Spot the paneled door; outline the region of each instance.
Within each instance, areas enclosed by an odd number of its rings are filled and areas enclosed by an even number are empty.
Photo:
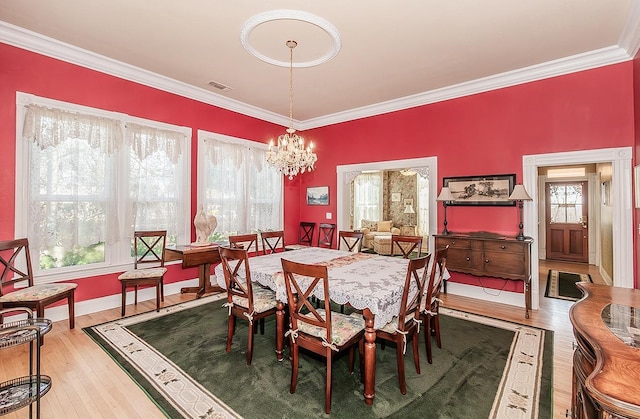
[[[588,190],[586,181],[584,182],[549,182],[545,183],[546,203],[546,259],[588,263],[588,257],[588,202],[587,198]]]

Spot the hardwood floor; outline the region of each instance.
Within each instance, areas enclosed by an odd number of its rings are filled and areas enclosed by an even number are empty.
[[[165,418],[163,414],[112,359],[82,331],[83,327],[89,326],[119,318],[121,308],[117,308],[76,318],[76,329],[69,330],[67,321],[56,322],[52,330],[46,337],[46,342],[42,349],[42,372],[52,377],[53,383],[51,390],[41,400],[41,418]],[[566,409],[570,409],[573,332],[567,314],[572,302],[541,297],[540,310],[531,312],[530,319],[525,319],[523,309],[516,307],[485,302],[449,294],[442,297],[445,306],[548,329],[554,331],[554,392],[553,397],[554,417],[564,417]],[[28,344],[0,350],[0,382],[27,374]],[[602,281],[596,268],[583,265],[540,262],[540,289],[543,296],[546,284],[547,272],[550,268],[591,274],[594,282]],[[141,303],[136,307],[128,305],[127,315],[156,309],[154,300]],[[165,306],[193,299],[195,294],[178,294],[165,297]],[[11,419],[28,417],[28,408],[24,408],[4,417]],[[443,331],[443,345],[447,345],[446,331]],[[437,362],[437,348],[434,348],[434,362]]]

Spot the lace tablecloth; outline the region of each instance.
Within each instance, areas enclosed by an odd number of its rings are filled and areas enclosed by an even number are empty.
[[[369,308],[374,315],[374,328],[380,328],[390,321],[398,313],[408,265],[408,259],[363,253],[352,253],[344,251],[313,247],[248,258],[252,280],[275,291],[277,300],[287,301],[281,259],[310,264],[327,264],[330,283],[329,293],[331,300],[339,304],[349,304],[359,310]],[[218,265],[214,270],[219,287],[226,288],[222,265]],[[322,290],[318,287],[316,297],[323,298]],[[411,296],[416,293],[415,286],[412,282]]]

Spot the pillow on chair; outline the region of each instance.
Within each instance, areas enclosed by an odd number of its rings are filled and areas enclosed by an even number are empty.
[[[382,232],[391,232],[392,221],[381,221],[377,222],[377,231]]]
[[[363,220],[365,219],[361,220],[361,229],[367,229],[370,231],[375,231],[377,227],[377,221]]]

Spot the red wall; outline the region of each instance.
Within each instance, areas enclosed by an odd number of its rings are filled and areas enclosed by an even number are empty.
[[[633,69],[632,61],[446,101],[411,109],[320,128],[302,134],[314,140],[318,154],[317,171],[301,178],[301,190],[308,186],[330,185],[330,207],[312,207],[304,205],[304,196],[300,196],[301,219],[323,223],[325,211],[336,213],[336,165],[434,156],[438,158],[438,184],[442,185],[442,177],[515,173],[517,184],[522,182],[522,155],[629,146],[634,146]],[[492,231],[516,236],[520,216],[515,207],[449,207],[447,211],[448,228],[456,232],[475,231]],[[478,283],[477,278],[464,278],[456,273],[456,280]],[[439,205],[440,231],[443,210]]]
[[[197,130],[201,129],[232,136],[265,142],[281,133],[285,128],[270,123],[138,84],[0,43],[0,142],[2,151],[0,157],[0,200],[3,204],[0,220],[0,240],[14,239],[15,213],[15,145],[16,91],[97,108],[125,113],[134,116],[192,128],[192,177],[191,220],[196,214],[196,178]],[[76,292],[76,301],[120,293],[120,285],[115,274],[75,281],[80,284]],[[167,277],[167,283],[199,276],[196,268],[181,271],[180,266],[171,266]],[[287,186],[285,204],[293,201],[292,209],[287,209],[286,214],[298,218],[297,184],[295,188]],[[192,229],[192,241],[196,232]]]
[[[336,214],[336,165],[433,156],[438,156],[439,184],[442,177],[487,174],[516,173],[517,183],[522,181],[522,155],[587,149],[630,146],[634,145],[633,82],[633,62],[619,64],[378,116],[306,131],[303,135],[314,142],[318,156],[316,171],[285,182],[285,227],[287,244],[296,241],[299,220],[325,222],[325,212]],[[6,45],[0,43],[0,142],[3,151],[0,157],[0,202],[4,203],[0,220],[0,240],[13,238],[15,219],[15,95],[18,91],[193,128],[192,159],[192,218],[195,214],[197,129],[265,142],[283,132],[283,127],[266,122]],[[513,234],[517,233],[518,213],[513,207],[452,207],[447,211],[448,227],[456,232],[484,230]],[[119,284],[114,275],[78,281],[77,301],[119,293]],[[308,186],[330,185],[330,207],[306,206],[304,192]],[[196,269],[183,271],[178,267],[171,267],[167,282],[197,277]]]

